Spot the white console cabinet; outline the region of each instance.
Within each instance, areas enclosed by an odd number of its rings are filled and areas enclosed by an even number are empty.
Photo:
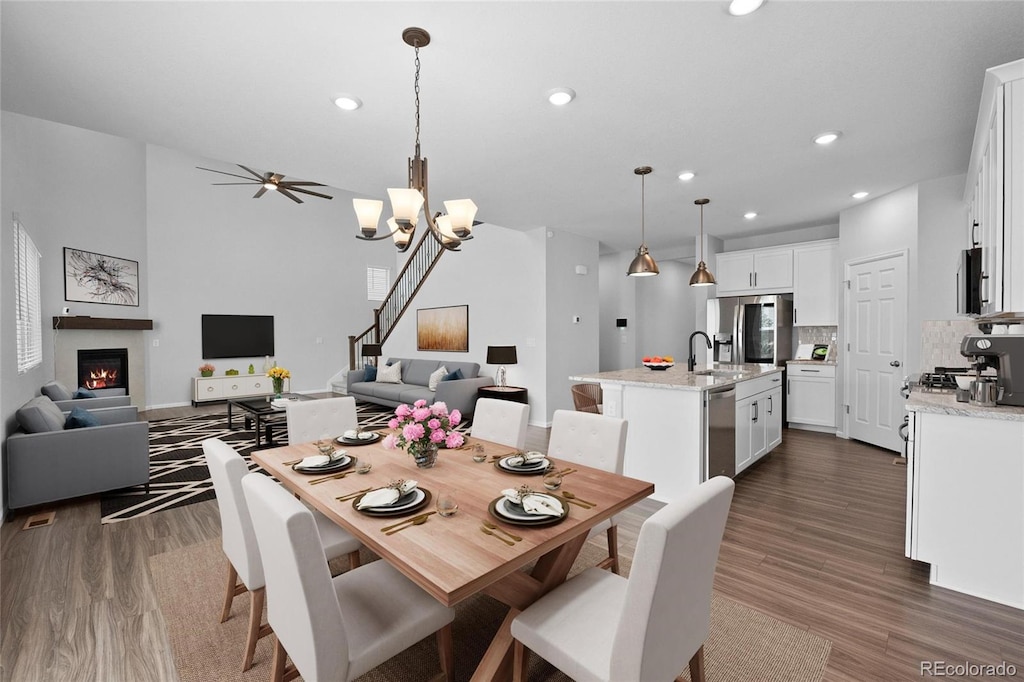
[[[193,404],[210,401],[269,395],[273,394],[273,380],[265,374],[240,374],[233,376],[193,377]],[[284,379],[284,389],[287,393],[290,389],[290,380]]]
[[[811,365],[788,363],[787,368],[787,395],[788,399],[787,420],[792,425],[807,425],[820,428],[810,430],[834,430],[836,426],[835,373],[836,367],[832,365]]]

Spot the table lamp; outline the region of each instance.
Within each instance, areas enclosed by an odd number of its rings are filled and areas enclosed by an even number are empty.
[[[373,358],[373,364],[376,365],[378,361],[375,359],[382,355],[382,344],[376,343],[364,343],[362,346],[362,356],[365,358]]]
[[[517,359],[516,346],[488,346],[486,364],[499,365],[497,373],[497,385],[502,388],[506,387],[506,372],[505,365],[512,364],[517,364]]]

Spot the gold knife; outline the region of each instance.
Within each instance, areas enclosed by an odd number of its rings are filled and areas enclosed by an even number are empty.
[[[414,521],[420,518],[423,518],[435,513],[437,512],[435,511],[425,513],[421,514],[408,518],[402,520],[402,521],[382,527],[380,530],[383,531],[387,531],[403,525]]]
[[[368,488],[358,491],[342,496],[334,498],[338,501],[347,501],[358,497],[363,494],[373,489],[371,488]]]
[[[338,473],[323,477],[310,480],[309,482],[310,486],[331,480],[339,479],[343,478],[351,472],[346,471],[344,472]]]

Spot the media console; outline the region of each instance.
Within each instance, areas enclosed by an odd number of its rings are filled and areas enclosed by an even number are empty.
[[[273,394],[273,382],[271,378],[262,374],[242,374],[230,376],[198,377],[192,377],[193,396],[192,400],[193,406],[203,402],[269,395]],[[284,379],[284,391],[288,392],[290,388],[290,379]]]

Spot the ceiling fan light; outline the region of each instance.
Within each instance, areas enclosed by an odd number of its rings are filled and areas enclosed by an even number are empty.
[[[476,204],[470,199],[445,201],[444,204],[450,222],[452,233],[460,238],[466,237],[471,234],[474,220],[478,209]]]
[[[406,227],[415,227],[419,214],[424,202],[424,197],[419,190],[412,188],[388,188],[387,190],[391,204],[394,219],[399,226]]]
[[[703,260],[699,262],[696,270],[691,277],[689,281],[689,286],[708,286],[716,284],[716,280],[711,272],[707,270],[705,262]]]
[[[630,264],[626,274],[629,276],[638,277],[642,277],[658,275],[660,271],[656,263],[649,253],[646,245],[641,245],[637,251],[637,255]]]
[[[361,232],[364,237],[374,237],[377,231],[377,228],[383,208],[383,201],[376,200],[353,198],[353,207],[355,211]]]
[[[765,0],[731,0],[728,10],[732,16],[744,16],[753,12],[760,8],[763,4]]]
[[[559,106],[563,106],[573,101],[576,97],[576,93],[572,88],[560,87],[548,91],[547,96],[548,100],[552,105]]]
[[[278,185],[275,183],[268,181],[263,183],[263,188],[269,190],[274,191],[278,189]]]

